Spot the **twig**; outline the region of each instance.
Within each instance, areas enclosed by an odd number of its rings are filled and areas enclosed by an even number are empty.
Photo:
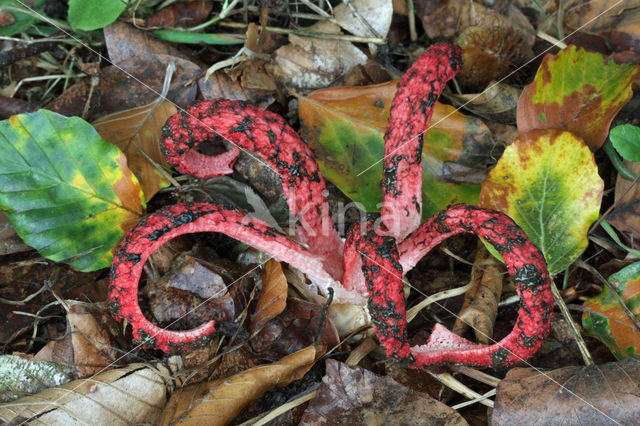
[[[593,365],[595,364],[590,354],[575,322],[571,316],[569,310],[557,288],[552,278],[551,283],[551,289],[556,303],[566,321],[569,325],[575,340],[585,363],[585,365]]]
[[[499,379],[486,373],[470,367],[462,365],[454,365],[450,367],[452,370],[465,375],[474,379],[482,383],[484,383],[490,386],[495,387],[500,383],[501,379]]]
[[[59,42],[50,41],[43,43],[29,43],[23,47],[18,47],[8,51],[0,52],[0,68],[9,65],[18,61],[38,54],[43,52],[57,49]]]
[[[407,4],[408,20],[409,25],[410,41],[414,44],[417,40],[417,35],[415,19],[415,9],[414,5],[413,0],[407,0]]]
[[[432,376],[446,386],[455,391],[459,393],[467,398],[478,402],[486,406],[493,408],[494,404],[492,400],[487,400],[484,396],[474,391],[456,379],[449,373],[436,373],[428,369],[423,370],[427,372]]]

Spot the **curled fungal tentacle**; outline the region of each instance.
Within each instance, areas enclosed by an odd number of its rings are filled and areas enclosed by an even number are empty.
[[[342,243],[329,214],[328,202],[324,192],[326,186],[312,152],[291,127],[278,115],[261,109],[254,105],[239,101],[217,99],[198,102],[187,107],[186,111],[176,114],[169,119],[163,130],[162,146],[168,161],[179,171],[207,178],[214,172],[219,173],[217,167],[208,167],[207,160],[216,158],[198,154],[194,149],[200,143],[212,139],[216,135],[234,143],[236,147],[224,154],[226,160],[233,157],[232,163],[237,155],[238,147],[258,156],[272,167],[280,178],[291,214],[299,218],[300,223],[296,228],[297,237],[315,255],[321,257],[325,268],[336,281],[342,278]]]
[[[460,48],[446,43],[438,43],[431,46],[402,77],[392,104],[390,117],[385,135],[385,148],[382,185],[383,195],[382,220],[390,235],[400,241],[420,225],[422,211],[422,155],[423,135],[426,131],[432,115],[434,105],[447,83],[458,71],[462,65],[462,57]]]
[[[111,279],[109,289],[109,300],[111,308],[117,318],[126,320],[132,325],[134,338],[144,344],[164,351],[187,350],[192,346],[200,344],[210,335],[215,332],[214,322],[210,321],[193,330],[185,331],[172,331],[163,329],[153,324],[144,317],[138,302],[138,285],[145,261],[156,250],[171,239],[183,234],[199,232],[220,232],[244,242],[270,255],[280,261],[286,261],[304,272],[313,280],[336,286],[332,279],[324,269],[320,260],[298,243],[275,230],[259,219],[247,216],[243,211],[229,209],[212,203],[189,203],[170,206],[157,211],[143,220],[127,234],[116,249],[111,271]]]
[[[422,225],[406,240],[400,244],[399,252],[381,252],[371,249],[362,252],[363,272],[377,268],[393,266],[389,274],[372,277],[374,292],[389,286],[402,289],[401,284],[402,269],[409,270],[429,251],[445,239],[459,233],[474,233],[495,247],[503,257],[509,273],[513,276],[517,291],[521,299],[521,303],[516,323],[512,332],[499,342],[492,345],[475,344],[452,333],[441,325],[436,325],[426,345],[412,347],[408,356],[404,350],[405,346],[403,322],[389,322],[390,313],[375,319],[379,338],[386,348],[388,355],[403,359],[409,358],[411,367],[415,368],[428,364],[451,362],[480,366],[506,366],[527,358],[539,348],[549,331],[553,302],[548,271],[542,254],[510,218],[501,213],[468,205],[456,205],[436,215]],[[404,300],[391,292],[384,302],[375,302],[384,306],[394,306],[394,316],[404,312]],[[386,338],[391,335],[397,336],[398,340]],[[379,314],[375,311],[371,311],[372,316]]]

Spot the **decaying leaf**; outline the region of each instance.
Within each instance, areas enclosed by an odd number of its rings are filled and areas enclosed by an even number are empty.
[[[622,231],[629,232],[635,239],[640,238],[640,185],[636,182],[630,181],[618,175],[615,188],[615,209],[608,217],[609,222]],[[640,175],[640,162],[631,162],[625,161],[624,163],[630,171],[636,175]]]
[[[483,245],[479,242],[473,267],[471,281],[475,284],[472,289],[466,292],[463,305],[452,330],[456,334],[462,335],[470,327],[474,329],[476,339],[479,343],[490,344],[492,339],[494,326],[503,285],[503,280],[507,277],[504,265],[489,253]]]
[[[482,186],[480,205],[506,213],[522,228],[544,255],[551,274],[558,273],[575,261],[588,245],[587,232],[592,222],[598,218],[604,183],[600,177],[592,154],[582,140],[568,132],[557,130],[537,130],[522,135],[506,148],[503,155]]]
[[[122,150],[127,158],[129,166],[140,181],[146,198],[150,199],[162,188],[168,186],[169,182],[160,172],[157,167],[148,160],[147,155],[159,166],[164,166],[168,172],[170,169],[160,149],[159,143],[162,133],[162,127],[168,118],[178,111],[172,103],[166,101],[161,103],[153,102],[144,106],[118,112],[101,118],[94,122],[93,125],[103,139],[116,145]]]
[[[379,85],[364,87],[341,87],[318,90],[306,97],[300,97],[301,133],[312,147],[324,176],[344,192],[349,198],[362,204],[367,211],[377,211],[382,197],[381,187],[382,159],[384,152],[384,135],[392,100],[396,90],[397,80]],[[493,144],[488,128],[478,119],[462,115],[450,106],[436,102],[432,119],[432,127],[424,136],[423,161],[423,219],[450,204],[462,202],[476,203],[479,186],[467,183],[455,184],[451,182],[483,181],[487,164],[492,164],[491,155]]]
[[[618,359],[632,357],[640,355],[640,331],[636,328],[622,308],[619,301],[608,287],[604,287],[604,291],[599,295],[584,302],[584,307],[587,311],[582,315],[582,322],[586,332],[602,341]],[[640,317],[640,262],[636,262],[611,275],[608,280],[628,308],[636,317]]]
[[[288,284],[281,267],[280,263],[271,258],[264,266],[262,282],[262,288],[260,292],[260,296],[252,318],[252,328],[256,329],[261,329],[268,321],[277,316],[284,311],[287,303],[287,292]]]
[[[495,82],[490,82],[486,88],[481,93],[465,94],[451,94],[447,97],[455,101],[454,105],[459,106],[464,105],[464,109],[474,114],[489,120],[505,124],[512,124],[516,123],[516,111],[521,90],[505,83]],[[488,126],[493,123],[487,123]]]
[[[24,397],[0,406],[0,421],[11,423],[22,423],[29,420],[37,424],[73,424],[78,423],[120,425],[144,423],[157,424],[166,399],[166,390],[164,378],[157,370],[138,364],[133,364],[127,367],[108,371],[87,379],[76,380],[59,387],[46,389],[36,395]]]
[[[315,89],[328,86],[331,82],[345,73],[353,66],[366,63],[368,57],[351,43],[346,41],[296,36],[292,34],[289,38],[290,44],[281,47],[274,52],[272,64],[269,68],[277,80],[298,89]],[[340,33],[338,26],[327,21],[323,21],[306,28],[311,31],[334,34]]]
[[[614,424],[638,424],[640,420],[640,411],[637,409],[640,403],[640,366],[638,357],[616,362],[582,367],[566,367],[544,373],[536,369],[515,368],[509,371],[506,377],[498,386],[492,420],[493,425],[513,425],[515,418],[518,424]]]
[[[634,64],[617,64],[598,53],[592,53],[572,45],[555,55],[549,54],[545,56],[533,82],[526,86],[519,101],[517,112],[518,131],[522,134],[534,129],[565,129],[584,139],[593,152],[602,145],[607,137],[612,119],[629,100],[632,95],[631,85],[638,73],[638,66]]]
[[[206,423],[212,425],[222,425],[227,423],[237,416],[246,404],[259,397],[274,386],[283,386],[304,376],[322,352],[314,347],[309,347],[271,364],[263,365],[244,371],[226,379],[213,382],[202,383],[181,388],[172,395],[163,412],[161,424],[177,423],[184,424]]]
[[[398,383],[389,377],[378,376],[367,370],[359,367],[351,367],[329,358],[326,362],[327,372],[319,388],[316,396],[311,401],[301,420],[300,425],[336,424],[362,425],[369,424],[423,424],[468,425],[461,415],[446,405],[432,398],[427,394],[414,391]]]
[[[67,333],[63,339],[51,341],[41,350],[36,355],[36,359],[52,361],[65,366],[71,370],[75,370],[75,377],[82,378],[101,372],[122,356],[121,352],[117,350],[118,344],[114,337],[119,335],[120,328],[103,304],[101,309],[95,305],[73,301],[66,301],[70,306],[67,316]]]

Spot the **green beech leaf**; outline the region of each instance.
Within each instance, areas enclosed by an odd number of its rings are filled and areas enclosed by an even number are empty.
[[[112,258],[112,250],[128,229],[137,222],[144,206],[144,198],[137,180],[127,167],[125,158],[118,148],[104,141],[88,123],[77,117],[68,118],[45,109],[34,113],[17,115],[0,122],[0,205],[23,240],[47,258],[68,263],[78,270],[89,271],[109,266]]]
[[[586,332],[602,341],[618,359],[640,356],[640,334],[621,307],[618,299],[609,288],[605,287],[600,295],[586,301],[583,307],[587,310],[582,317],[582,322]],[[640,262],[636,262],[610,276],[608,280],[613,286],[625,304],[636,317],[640,317]]]
[[[123,0],[69,0],[68,17],[69,22],[74,29],[87,31],[104,28],[114,22],[127,7],[127,1]]]
[[[382,196],[381,183],[384,148],[384,133],[397,83],[393,82],[365,87],[341,87],[317,90],[308,96],[299,98],[301,125],[301,134],[308,142],[316,155],[322,174],[352,200],[360,203],[368,211],[379,211]],[[459,113],[453,107],[436,103],[431,123],[433,127],[424,136],[423,161],[423,219],[428,218],[451,203],[477,203],[480,188],[477,183],[484,179],[487,164],[491,163],[491,152],[494,147],[488,128],[479,120]],[[473,175],[476,183],[452,183],[456,178],[462,180]]]
[[[634,64],[617,64],[598,53],[592,53],[575,46],[569,46],[556,55],[546,55],[532,83],[525,87],[518,104],[517,113],[518,130],[522,134],[534,129],[565,129],[584,139],[593,151],[602,146],[607,136],[612,119],[629,100],[632,95],[632,83],[638,73],[638,66]]]
[[[567,131],[553,130],[537,130],[522,135],[506,148],[502,156],[483,184],[480,196],[480,205],[504,212],[516,222],[545,256],[551,274],[558,273],[574,262],[587,246],[587,232],[590,225],[598,217],[604,184],[600,177],[592,154],[583,141]]]
[[[640,128],[630,124],[623,124],[612,129],[609,136],[613,145],[623,158],[628,161],[635,162],[640,162]]]

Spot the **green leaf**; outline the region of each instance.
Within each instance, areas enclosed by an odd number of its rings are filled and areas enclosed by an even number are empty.
[[[137,180],[127,167],[125,158],[118,148],[104,141],[88,123],[77,117],[68,118],[45,109],[34,113],[17,115],[0,122],[0,205],[23,240],[46,257],[55,261],[63,261],[82,271],[95,270],[109,266],[112,258],[112,250],[128,229],[137,222],[144,206],[144,198]]]
[[[104,28],[114,22],[127,7],[127,1],[123,0],[69,0],[68,17],[69,22],[74,29],[88,31]]]
[[[615,127],[611,131],[609,136],[613,145],[623,158],[628,161],[635,162],[640,161],[640,128],[630,124],[626,124]]]
[[[360,203],[368,211],[379,211],[382,195],[381,184],[384,143],[383,137],[397,83],[393,82],[365,87],[342,87],[318,90],[308,96],[299,98],[301,125],[301,134],[308,142],[316,155],[322,174],[352,200]],[[483,169],[489,163],[493,142],[485,125],[475,118],[465,116],[451,107],[436,102],[431,122],[433,126],[425,135],[423,153],[423,219],[428,218],[451,203],[477,203],[480,188],[478,184],[465,183],[457,184],[445,180],[444,171],[447,166],[461,171],[463,176]]]
[[[154,36],[161,40],[177,43],[194,44],[224,45],[243,44],[245,41],[245,35],[229,34],[224,34],[202,33],[174,30],[156,30],[152,32]]]
[[[596,337],[605,344],[618,359],[640,356],[640,334],[621,307],[618,299],[609,287],[605,287],[600,295],[586,301],[583,307],[587,310],[582,317],[582,323],[588,335]],[[636,317],[640,317],[640,262],[636,262],[610,276],[608,280],[613,286],[624,303]]]
[[[15,23],[5,26],[0,27],[0,36],[11,36],[20,33],[37,21],[35,17],[27,13],[20,12],[20,10],[25,10],[24,6],[16,0],[0,0],[0,11],[7,11],[13,16]]]
[[[480,196],[480,205],[504,212],[516,222],[545,256],[551,275],[560,272],[576,260],[588,244],[587,232],[590,225],[598,217],[604,184],[598,173],[593,155],[583,141],[569,132],[557,130],[537,130],[522,135],[506,148],[502,156],[483,184]]]
[[[598,53],[592,53],[575,46],[569,46],[556,55],[546,55],[532,83],[525,87],[518,104],[517,113],[518,130],[522,134],[535,129],[565,129],[584,139],[593,152],[602,146],[609,132],[609,127],[613,118],[629,100],[633,94],[631,85],[638,73],[638,66],[630,63],[617,64]]]

